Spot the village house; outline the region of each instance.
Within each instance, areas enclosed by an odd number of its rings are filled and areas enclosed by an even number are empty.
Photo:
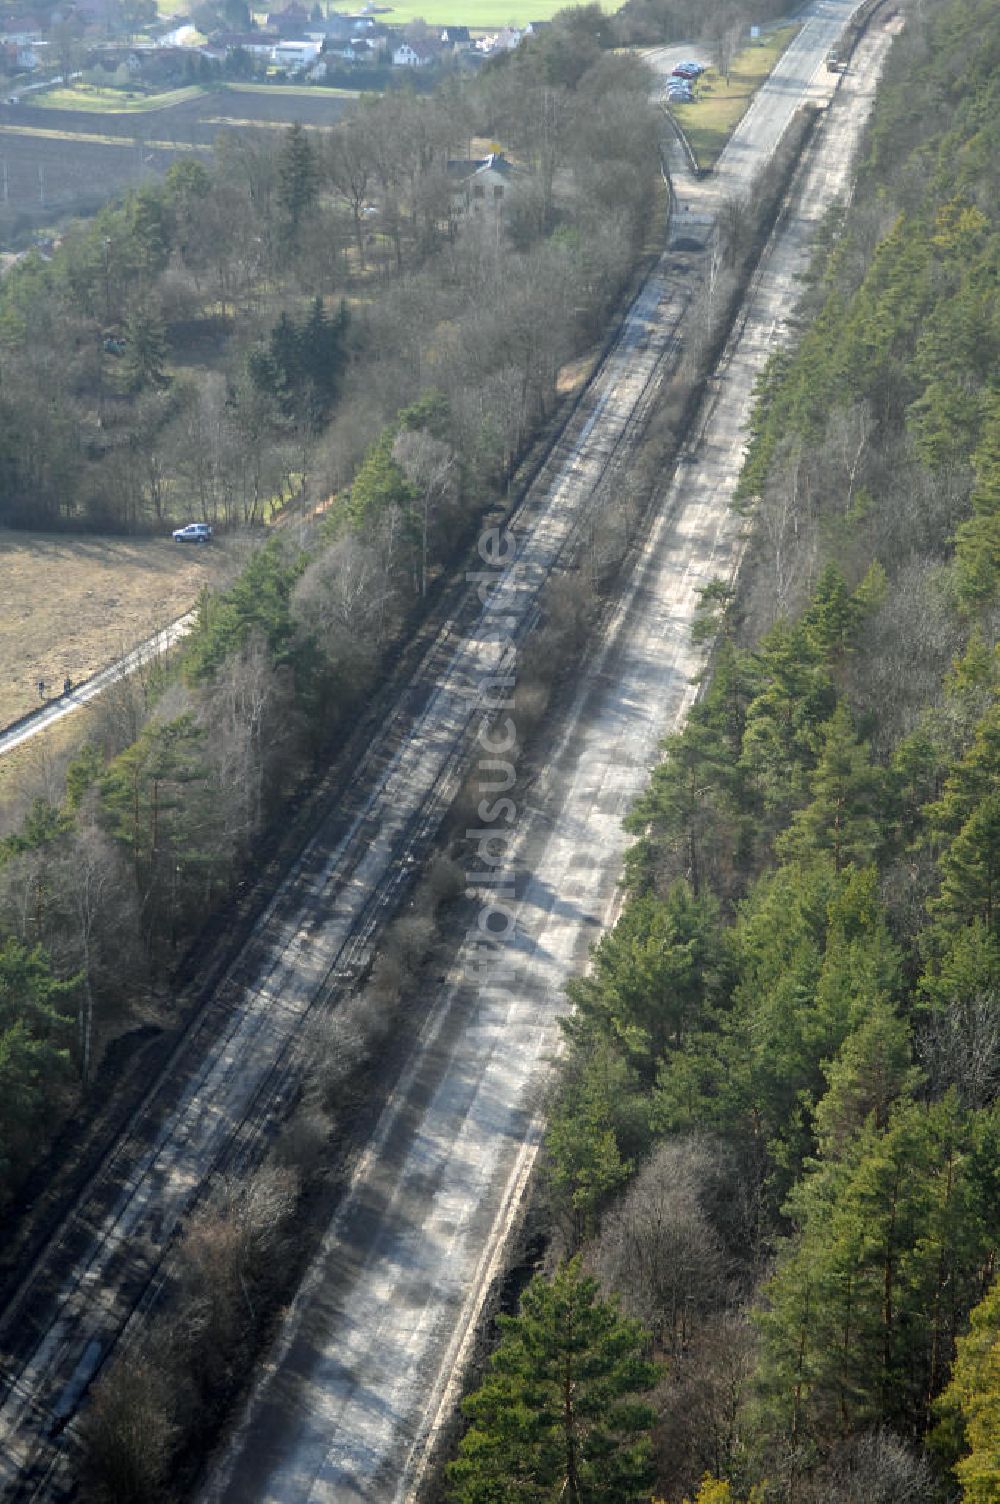
[[[323,45],[321,40],[312,40],[298,39],[279,42],[271,51],[271,59],[275,65],[289,71],[296,71],[306,69],[318,61]]]
[[[362,14],[343,18],[350,22],[351,36],[364,36],[369,38],[382,37],[389,38],[392,29],[385,22],[379,21],[370,15]]]
[[[466,159],[448,160],[447,173],[452,182],[452,206],[454,214],[476,216],[488,213],[498,216],[502,213],[523,172],[508,161],[502,153],[498,152],[481,159]]]
[[[337,13],[333,13],[321,19],[312,19],[309,23],[309,31],[311,35],[323,34],[329,42],[346,44],[354,35],[359,34],[359,27],[348,17]]]
[[[250,31],[248,32],[227,32],[219,34],[215,39],[217,46],[227,54],[238,50],[246,52],[252,56],[269,60],[275,47],[280,39],[277,31]]]
[[[8,71],[34,71],[40,66],[45,47],[38,33],[17,32],[4,35],[0,41],[4,62]]]
[[[89,32],[95,31],[105,34],[113,34],[118,24],[120,12],[114,0],[77,0],[75,7],[75,15],[84,22]]]
[[[355,61],[361,64],[376,64],[384,61],[388,50],[388,43],[385,38],[378,36],[372,37],[357,37],[352,40],[351,45],[355,54]]]
[[[518,46],[527,33],[519,28],[505,27],[498,32],[485,35],[477,39],[473,45],[476,50],[489,56],[513,50]]]
[[[309,11],[294,0],[284,10],[268,13],[266,20],[266,28],[270,31],[276,31],[281,40],[301,38],[309,24]]]
[[[391,59],[394,67],[411,67],[416,68],[428,66],[439,60],[440,54],[436,47],[427,42],[417,41],[412,43],[404,41],[392,51]]]
[[[357,45],[349,39],[331,39],[327,37],[323,47],[322,58],[328,64],[335,61],[340,61],[352,63],[360,60],[360,49],[368,44],[359,41]]]
[[[499,32],[484,35],[471,42],[471,48],[476,52],[489,56],[516,49],[525,38],[537,35],[551,24],[547,21],[533,21],[526,24],[523,28],[510,26],[502,28]]]
[[[385,45],[381,38],[371,38],[356,37],[346,41],[325,39],[321,55],[315,69],[308,76],[318,80],[327,76],[329,68],[339,63],[345,63],[362,66],[373,65],[383,61]]]
[[[472,44],[470,32],[468,26],[448,26],[441,29],[440,40],[442,46],[456,50],[467,50]]]

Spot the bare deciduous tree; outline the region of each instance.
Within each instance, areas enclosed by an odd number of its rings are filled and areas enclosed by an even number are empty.
[[[58,907],[68,922],[64,934],[72,954],[71,965],[80,975],[81,998],[78,1010],[77,1028],[80,1071],[84,1086],[89,1082],[92,1065],[95,995],[114,957],[127,975],[129,969],[130,936],[134,931],[136,912],[134,885],[122,855],[95,825],[84,822],[73,834],[65,854],[54,863],[50,879]]]
[[[836,1448],[832,1456],[817,1470],[801,1472],[798,1467],[801,1459],[792,1459],[781,1496],[798,1504],[934,1504],[941,1496],[938,1482],[929,1463],[900,1438],[884,1427],[851,1438]]]
[[[429,537],[439,512],[444,511],[449,502],[454,502],[457,484],[457,457],[453,449],[424,430],[402,430],[393,444],[393,457],[400,466],[414,489],[420,530],[420,595],[425,595],[427,590]]]
[[[731,1474],[741,1455],[745,1423],[744,1415],[754,1368],[754,1331],[743,1315],[725,1313],[707,1318],[699,1327],[697,1341],[671,1359],[657,1397],[659,1420],[653,1435],[659,1488],[673,1499],[693,1494],[705,1473],[721,1478]]]
[[[725,1298],[727,1265],[720,1241],[699,1200],[703,1185],[715,1173],[712,1149],[695,1139],[680,1139],[662,1144],[624,1194],[619,1205],[604,1218],[594,1258],[597,1269],[608,1286],[620,1292],[626,1309],[645,1320],[673,1351],[684,1349],[693,1319],[719,1304]]]
[[[299,1180],[293,1169],[267,1163],[249,1177],[224,1180],[212,1200],[190,1223],[180,1250],[182,1293],[188,1329],[185,1341],[202,1388],[211,1391],[229,1371],[255,1318],[255,1292],[270,1281],[297,1201]]]
[[[816,569],[817,541],[806,460],[800,445],[788,446],[772,469],[772,475],[755,509],[758,534],[753,556],[756,565],[748,608],[755,635],[760,635],[780,617],[792,615],[808,592]]]
[[[843,499],[842,506],[844,516],[849,517],[852,511],[865,457],[875,429],[869,403],[859,402],[846,408],[838,406],[830,416],[827,426],[827,444],[837,458]]]
[[[918,1050],[920,1061],[927,1073],[929,1085],[935,1098],[954,1086],[969,1110],[977,1110],[991,1105],[1000,1093],[1000,999],[994,990],[952,999],[945,1009],[933,1015],[919,1041]]]
[[[84,1451],[83,1474],[84,1497],[95,1504],[150,1504],[162,1497],[174,1428],[170,1419],[169,1380],[158,1361],[136,1350],[125,1350],[92,1389],[89,1406],[79,1426]]]
[[[375,171],[375,158],[365,121],[360,116],[352,116],[326,137],[325,169],[329,181],[348,207],[352,218],[359,268],[365,267],[365,211],[369,195],[369,186]]]
[[[395,593],[388,571],[373,548],[354,535],[344,534],[314,560],[297,582],[292,596],[292,613],[302,632],[313,635],[326,656],[349,679],[370,669],[382,640],[381,636]]]

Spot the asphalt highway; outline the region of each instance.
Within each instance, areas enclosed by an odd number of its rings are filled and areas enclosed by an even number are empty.
[[[699,583],[736,568],[740,545],[727,502],[739,465],[753,377],[782,334],[816,218],[847,188],[851,146],[867,112],[882,39],[876,35],[845,80],[812,152],[810,175],[769,250],[738,343],[728,352],[695,459],[666,493],[639,567],[602,647],[588,663],[530,806],[519,809],[510,853],[515,924],[484,979],[480,939],[462,952],[427,1021],[229,1447],[206,1485],[204,1498],[241,1504],[412,1498],[454,1391],[483,1297],[498,1266],[539,1144],[543,1098],[558,1044],[563,983],[614,911],[623,844],[620,818],[649,773],[660,737],[684,716],[700,660],[688,638]],[[677,352],[690,279],[674,278],[666,255],[637,295],[624,326],[517,519],[518,553],[481,610],[470,591],[367,748],[348,802],[324,822],[264,914],[254,935],[117,1145],[0,1315],[0,1490],[7,1501],[65,1498],[77,1411],[89,1383],[157,1284],[170,1241],[216,1169],[254,1142],[303,1071],[306,1025],[316,1010],[332,1006],[369,960],[413,868],[425,854],[490,722],[484,684],[499,671],[516,670],[517,651],[536,619],[540,591],[597,503]],[[839,83],[821,74],[823,56],[852,8],[851,0],[823,0],[805,13],[794,65],[745,119],[722,163],[717,194],[763,161],[800,98]],[[678,182],[679,211],[708,223],[717,205],[706,184]]]
[[[621,819],[646,780],[662,736],[684,720],[704,658],[689,640],[700,585],[736,571],[743,541],[729,503],[740,469],[754,382],[770,353],[789,337],[788,320],[818,224],[829,207],[849,191],[852,154],[869,111],[889,35],[876,28],[862,45],[850,75],[828,76],[822,62],[853,5],[824,0],[806,11],[794,49],[739,129],[714,183],[677,181],[678,212],[708,219],[723,197],[766,159],[798,102],[832,100],[774,234],[689,446],[690,458],[667,488],[635,574],[601,645],[589,659],[530,803],[520,809],[506,873],[516,925],[498,950],[493,974],[482,978],[480,933],[471,932],[412,1052],[410,1060],[236,1429],[201,1495],[201,1504],[402,1504],[417,1497],[441,1427],[450,1417],[483,1300],[498,1269],[538,1150],[546,1092],[559,1048],[564,983],[585,961],[588,946],[614,918],[624,846]]]
[[[371,958],[380,929],[396,909],[410,872],[427,853],[489,719],[487,684],[536,621],[540,591],[586,519],[599,487],[649,405],[658,372],[676,352],[675,333],[687,295],[654,273],[640,289],[622,328],[515,522],[520,544],[515,565],[500,571],[488,605],[480,605],[475,585],[442,630],[362,756],[348,801],[331,812],[265,912],[260,925],[123,1136],[0,1315],[0,1482],[5,1500],[58,1499],[67,1494],[77,1412],[89,1384],[158,1282],[170,1241],[218,1168],[238,1164],[242,1146],[256,1142],[305,1069],[307,1023],[317,1009],[333,1006]]]

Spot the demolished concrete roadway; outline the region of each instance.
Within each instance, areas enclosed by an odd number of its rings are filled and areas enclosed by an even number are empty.
[[[477,985],[475,944],[460,950],[444,995],[432,1010],[410,1060],[223,1458],[202,1493],[202,1504],[304,1504],[416,1499],[438,1434],[451,1411],[482,1302],[497,1270],[540,1143],[544,1097],[559,1044],[563,985],[585,960],[587,946],[614,917],[624,841],[620,819],[648,778],[660,738],[683,720],[703,658],[689,640],[699,585],[734,573],[741,551],[740,525],[729,505],[739,471],[753,384],[769,354],[787,338],[787,322],[821,217],[849,191],[852,155],[870,108],[889,35],[876,27],[862,44],[851,72],[839,81],[826,76],[822,61],[853,6],[829,0],[808,9],[794,49],[741,127],[723,161],[715,192],[730,192],[749,164],[764,161],[795,104],[836,94],[799,172],[690,447],[691,458],[665,495],[630,587],[600,647],[587,664],[542,778],[520,814],[511,868],[517,884],[516,928],[505,944],[510,974]],[[693,214],[711,213],[713,183],[680,183],[679,198],[695,192]]]

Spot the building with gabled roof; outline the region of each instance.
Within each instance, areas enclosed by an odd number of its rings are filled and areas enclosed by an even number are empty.
[[[494,152],[481,159],[452,159],[447,162],[447,173],[453,184],[452,193],[453,210],[460,214],[479,215],[489,210],[495,214],[501,213],[517,183],[525,175],[523,169],[516,167],[506,159],[502,152]]]
[[[424,41],[404,42],[392,50],[391,60],[394,67],[425,67],[439,60],[440,51],[437,45]]]

